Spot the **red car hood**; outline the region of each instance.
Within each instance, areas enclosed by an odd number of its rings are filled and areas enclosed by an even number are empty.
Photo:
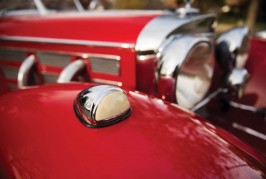
[[[86,127],[76,117],[73,108],[73,102],[77,94],[82,90],[90,86],[90,84],[73,84],[69,85],[52,85],[9,93],[0,97],[0,160],[6,175],[22,178],[109,178],[214,178],[218,177],[233,178],[260,178],[265,177],[265,168],[248,155],[218,135],[221,131],[212,126],[196,115],[185,111],[176,106],[158,99],[149,97],[138,92],[126,91],[132,108],[132,113],[127,119],[109,127],[94,129]]]
[[[86,40],[124,43],[135,44],[138,36],[143,27],[152,19],[163,12],[157,11],[153,11],[149,12],[139,11],[132,12],[128,11],[120,11],[108,12],[76,13],[61,13],[56,14],[52,13],[48,15],[38,15],[34,16],[30,15],[16,16],[8,16],[0,20],[0,36],[17,36],[51,38],[63,39]]]

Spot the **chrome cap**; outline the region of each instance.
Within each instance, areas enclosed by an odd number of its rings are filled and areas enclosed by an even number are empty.
[[[131,112],[130,104],[126,95],[124,91],[117,87],[106,85],[101,85],[88,88],[79,93],[76,98],[74,104],[74,109],[77,116],[83,124],[89,127],[102,127],[110,125],[120,121],[128,117]]]
[[[231,92],[232,92],[239,98],[241,98],[243,94],[245,87],[248,81],[249,75],[248,71],[246,69],[242,68],[234,68],[229,74],[227,80],[227,84]]]

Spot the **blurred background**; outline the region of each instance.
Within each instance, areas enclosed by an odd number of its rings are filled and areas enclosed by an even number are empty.
[[[237,25],[239,26],[243,25],[247,25],[255,32],[262,30],[266,30],[266,0],[191,0],[193,8],[197,8],[203,13],[213,13],[217,14],[218,21],[217,32],[219,33],[225,31],[230,28]],[[61,10],[73,10],[74,5],[74,1],[79,1],[85,10],[93,9],[97,10],[112,9],[133,9],[164,10],[166,9],[174,11],[180,7],[184,7],[186,0],[42,0],[42,1],[48,9]],[[0,9],[25,9],[25,7],[30,7],[34,6],[33,0],[0,0]]]
[[[216,13],[218,18],[218,24],[217,29],[218,33],[226,30],[234,26],[248,25],[254,32],[262,30],[266,30],[266,0],[205,0],[194,0],[192,6],[199,9],[203,13]],[[165,9],[174,10],[179,7],[184,7],[184,0],[97,0],[101,2],[104,9]],[[80,0],[84,7],[87,8],[92,0]]]

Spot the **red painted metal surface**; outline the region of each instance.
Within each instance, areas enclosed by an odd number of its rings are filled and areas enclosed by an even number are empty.
[[[265,93],[266,85],[265,81],[266,73],[266,40],[255,38],[253,38],[251,42],[249,57],[246,66],[247,69],[250,74],[250,78],[247,86],[245,92],[246,95],[252,95],[256,98],[255,102],[251,103],[253,105],[257,107],[266,107],[266,102]],[[251,100],[249,101],[253,101],[255,100]]]
[[[157,57],[154,55],[147,55],[146,57],[144,56],[138,56],[136,62],[136,79],[137,87],[136,89],[140,91],[149,94],[153,94],[151,95],[157,96],[157,81],[156,77],[157,73],[157,63],[158,65]]]
[[[158,80],[158,93],[159,97],[168,101],[170,101],[176,103],[175,89],[176,83],[174,78],[170,77],[163,77]]]
[[[134,45],[140,32],[147,23],[163,12],[145,13],[133,13],[120,11],[122,12],[81,13],[77,14],[68,13],[47,15],[39,15],[35,16],[29,15],[1,17],[0,22],[0,36],[13,36],[46,38],[52,39],[54,38],[58,39],[90,41],[117,43]],[[43,52],[66,54],[71,55],[72,59],[82,58],[84,54],[109,55],[115,55],[120,57],[120,73],[118,76],[108,74],[92,72],[89,68],[89,63],[87,70],[88,75],[91,81],[104,80],[110,81],[130,89],[136,89],[137,85],[136,74],[136,57],[134,48],[124,48],[87,45],[60,44],[48,43],[44,43],[40,40],[38,43],[32,42],[1,41],[0,47],[4,48],[24,50],[28,53]],[[52,75],[59,75],[63,68],[61,67],[55,67],[39,64],[38,68],[40,73],[46,73]],[[22,64],[17,62],[9,62],[5,59],[0,59],[0,67],[15,67],[17,68]],[[7,83],[8,86],[12,85],[16,85],[16,81],[1,80],[1,83]],[[84,61],[88,63],[88,59]]]
[[[64,39],[87,40],[97,41],[112,42],[131,43],[135,44],[137,38],[140,32],[145,25],[159,13],[153,13],[144,15],[135,13],[131,14],[127,12],[117,14],[109,12],[93,13],[79,13],[81,14],[73,13],[66,13],[58,14],[29,16],[25,15],[12,17],[7,17],[1,18],[0,23],[1,35],[17,36],[43,37]]]
[[[231,136],[216,128],[195,114],[183,110],[171,104],[156,98],[130,91],[126,91],[133,111],[130,117],[112,126],[96,129],[87,128],[80,123],[73,111],[73,102],[77,94],[85,88],[92,84],[72,84],[70,85],[49,85],[38,88],[13,92],[0,96],[0,111],[0,164],[4,166],[6,175],[21,178],[136,178],[215,178],[219,177],[230,178],[260,178],[265,177],[265,159],[258,155],[251,149]],[[258,163],[249,155],[242,151],[247,151],[262,163]],[[241,150],[234,145],[241,146]]]

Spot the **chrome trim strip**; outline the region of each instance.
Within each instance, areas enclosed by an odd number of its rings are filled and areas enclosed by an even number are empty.
[[[194,106],[191,110],[191,111],[195,112],[204,106],[208,103],[219,94],[222,93],[227,93],[228,91],[228,89],[222,88],[218,88],[218,89],[211,93],[204,99]]]
[[[67,66],[63,70],[60,74],[59,79],[58,77],[57,83],[66,83],[71,81],[75,75],[76,75],[84,69],[85,69],[86,65],[82,60],[77,60],[71,63]]]
[[[173,33],[179,28],[182,26],[191,22],[197,21],[201,21],[206,19],[211,18],[215,19],[215,15],[211,14],[195,16],[189,17],[181,18],[174,14],[168,14],[160,16],[159,16],[150,21],[143,29],[140,34],[137,40],[135,50],[140,52],[147,51],[156,51],[167,37]]]
[[[92,58],[90,57],[101,58],[110,59],[118,61],[122,60],[121,59],[121,57],[117,55],[102,54],[97,54],[89,53],[85,53],[81,56],[84,58]]]
[[[18,88],[21,89],[25,87],[26,86],[27,86],[29,79],[29,73],[30,71],[33,67],[35,63],[35,56],[33,55],[31,55],[25,59],[22,63],[19,69],[17,80],[18,80]]]
[[[233,123],[232,126],[237,129],[241,130],[251,135],[261,139],[265,141],[266,141],[266,135],[262,133],[256,131],[248,127],[246,127],[237,123]]]
[[[58,44],[73,45],[92,46],[108,47],[121,48],[130,49],[134,49],[135,45],[135,44],[128,43],[110,42],[99,41],[81,40],[66,39],[52,38],[35,37],[23,36],[0,36],[0,40],[9,41],[25,42],[42,43]]]

